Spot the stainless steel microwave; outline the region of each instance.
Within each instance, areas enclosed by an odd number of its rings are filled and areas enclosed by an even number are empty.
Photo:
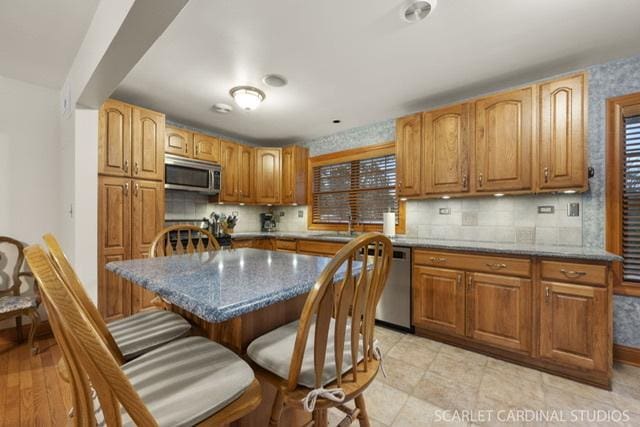
[[[165,155],[165,188],[175,190],[192,191],[210,195],[214,195],[219,193],[221,188],[221,167],[212,163],[196,160],[184,158],[172,155]]]

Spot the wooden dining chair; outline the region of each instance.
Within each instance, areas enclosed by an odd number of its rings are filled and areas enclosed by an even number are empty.
[[[23,341],[22,316],[30,317],[31,323],[28,339],[28,343],[33,355],[39,350],[34,344],[34,338],[40,322],[40,317],[37,309],[40,303],[37,287],[37,282],[33,282],[33,295],[21,295],[22,281],[27,278],[33,278],[32,273],[21,271],[24,263],[24,245],[18,240],[5,236],[0,236],[0,248],[4,245],[9,246],[14,254],[15,260],[10,268],[10,257],[4,252],[0,251],[0,320],[15,318],[16,332],[16,337],[19,343]]]
[[[228,424],[246,415],[259,405],[261,398],[260,386],[246,362],[225,347],[201,337],[187,337],[171,342],[122,365],[116,359],[80,304],[64,283],[52,261],[40,246],[30,246],[24,250],[27,262],[40,284],[49,315],[54,319],[54,335],[65,356],[72,355],[68,362],[72,371],[90,382],[74,383],[75,390],[84,402],[91,402],[90,409],[88,404],[80,405],[78,416],[93,418],[90,411],[108,426],[185,426],[192,425],[215,426]],[[96,422],[95,418],[84,425],[94,426]],[[95,391],[95,400],[87,384]]]
[[[107,344],[114,357],[121,362],[127,361],[169,342],[187,335],[191,329],[190,323],[176,313],[159,309],[153,309],[144,311],[125,318],[116,320],[107,324],[86,292],[85,288],[64,253],[55,237],[51,234],[47,234],[43,237],[56,268],[70,292],[86,312],[89,320]]]
[[[219,250],[220,246],[216,238],[208,231],[196,226],[188,224],[178,224],[166,228],[160,231],[153,240],[149,252],[149,257],[167,256],[198,253]]]
[[[382,354],[374,338],[374,324],[376,307],[388,278],[392,249],[392,244],[388,238],[378,233],[368,233],[353,240],[342,248],[324,269],[308,296],[299,320],[280,327],[254,340],[247,349],[247,355],[278,390],[272,409],[270,425],[278,425],[283,411],[286,407],[301,408],[311,412],[314,425],[323,426],[327,425],[327,408],[336,407],[347,414],[341,425],[348,425],[357,418],[362,426],[369,426],[363,392],[376,377],[381,361]],[[355,400],[355,409],[348,408],[344,402]]]

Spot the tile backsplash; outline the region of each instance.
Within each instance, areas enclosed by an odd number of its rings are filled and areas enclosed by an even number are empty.
[[[407,201],[407,210],[406,234],[423,238],[488,242],[576,246],[582,245],[582,216],[568,216],[568,203],[578,203],[581,207],[582,195],[537,195],[535,196],[508,196],[497,198],[474,198],[438,200]],[[538,213],[539,206],[553,207],[552,213]]]

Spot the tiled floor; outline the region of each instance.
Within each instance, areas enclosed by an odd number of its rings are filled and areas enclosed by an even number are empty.
[[[373,426],[494,425],[506,426],[511,425],[540,426],[545,425],[584,426],[591,425],[640,426],[640,368],[615,364],[612,393],[610,392],[429,340],[378,327],[375,335],[383,345],[384,365],[388,374],[386,378],[380,373],[365,395]],[[594,416],[607,417],[623,417],[621,422],[600,422]],[[466,414],[473,417],[465,422],[453,417],[457,414],[460,418]],[[334,424],[340,417],[332,412],[331,419]]]

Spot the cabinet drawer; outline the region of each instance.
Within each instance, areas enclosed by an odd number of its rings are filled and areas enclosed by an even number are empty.
[[[561,281],[599,286],[607,286],[607,268],[603,265],[598,265],[566,262],[562,261],[541,261],[541,274],[543,279],[557,281]]]
[[[294,240],[285,240],[277,239],[276,242],[276,250],[289,251],[293,251],[294,253],[297,249],[297,242]]]
[[[501,257],[477,255],[471,255],[460,253],[440,252],[420,250],[414,250],[414,264],[421,265],[458,269],[469,270],[476,272],[485,272],[495,274],[501,274],[514,276],[527,277],[531,277],[531,263],[530,259]]]
[[[343,244],[341,243],[330,242],[313,240],[299,240],[297,245],[297,249],[299,253],[304,253],[308,254],[317,255],[333,256],[342,248]]]
[[[241,240],[233,240],[232,243],[232,248],[236,249],[241,248],[249,248],[253,247],[254,243],[254,239],[245,239]]]

